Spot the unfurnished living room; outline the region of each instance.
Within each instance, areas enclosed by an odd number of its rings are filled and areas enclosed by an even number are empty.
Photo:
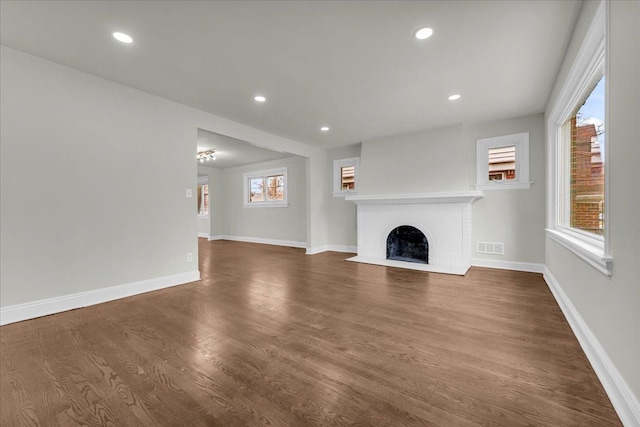
[[[0,1],[0,425],[5,426],[554,426],[640,426],[640,0],[268,1]]]

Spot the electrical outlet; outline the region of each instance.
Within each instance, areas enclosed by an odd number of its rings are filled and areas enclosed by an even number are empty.
[[[186,261],[188,262],[192,262],[193,260],[193,254],[191,253],[187,253],[186,257]]]
[[[192,190],[191,188],[187,188],[186,191],[186,196],[187,198],[191,198],[193,197]]]

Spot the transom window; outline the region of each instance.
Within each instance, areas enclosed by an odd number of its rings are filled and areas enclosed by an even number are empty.
[[[357,177],[359,165],[359,157],[351,158],[334,160],[333,189],[333,196],[343,196],[356,193],[357,189]]]
[[[476,140],[476,189],[483,190],[506,189],[525,189],[530,188],[529,175],[529,133],[521,133],[481,139]]]
[[[271,170],[244,174],[244,196],[244,207],[287,207],[287,168],[280,168]]]

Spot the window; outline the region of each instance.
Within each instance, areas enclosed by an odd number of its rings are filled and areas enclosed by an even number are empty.
[[[559,194],[559,204],[561,211],[559,218],[560,225],[604,237],[604,211],[605,207],[604,192],[604,179],[605,159],[603,155],[605,110],[604,101],[605,76],[601,76],[598,82],[580,106],[577,112],[567,119],[561,127],[560,149],[562,153],[561,160],[568,171],[562,178],[561,186],[562,190]]]
[[[529,132],[488,138],[476,140],[476,189],[483,190],[506,189],[525,189],[530,188],[529,175]]]
[[[271,170],[249,173],[243,175],[244,182],[243,189],[244,193],[243,198],[245,207],[287,207],[287,168],[280,168]]]
[[[567,248],[599,271],[607,275],[612,275],[613,258],[609,255],[607,232],[609,225],[607,210],[607,181],[608,169],[605,165],[608,142],[606,138],[606,84],[605,25],[606,19],[605,2],[601,2],[571,68],[548,117],[548,142],[550,191],[547,234],[550,238]]]
[[[357,176],[359,165],[359,158],[353,158],[334,160],[334,167],[333,165],[334,174],[333,178],[334,182],[333,189],[333,195],[337,197],[349,194],[355,194],[357,190]]]
[[[199,216],[207,216],[209,213],[209,198],[208,177],[198,177],[197,196],[197,207]]]

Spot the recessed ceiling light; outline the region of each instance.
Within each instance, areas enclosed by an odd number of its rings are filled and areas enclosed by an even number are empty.
[[[457,100],[461,98],[461,95],[459,94],[453,94],[448,97],[449,100]]]
[[[261,103],[266,101],[266,98],[264,96],[258,95],[254,97],[254,100]]]
[[[430,28],[427,27],[421,28],[416,31],[415,30],[414,36],[416,39],[423,40],[428,38],[432,36],[433,32],[434,31]]]
[[[128,43],[126,44],[132,43],[133,39],[128,35],[124,33],[119,32],[115,32],[112,34],[115,39],[123,43]]]
[[[330,131],[329,130],[330,128],[328,126],[324,126],[319,129],[324,132]]]

